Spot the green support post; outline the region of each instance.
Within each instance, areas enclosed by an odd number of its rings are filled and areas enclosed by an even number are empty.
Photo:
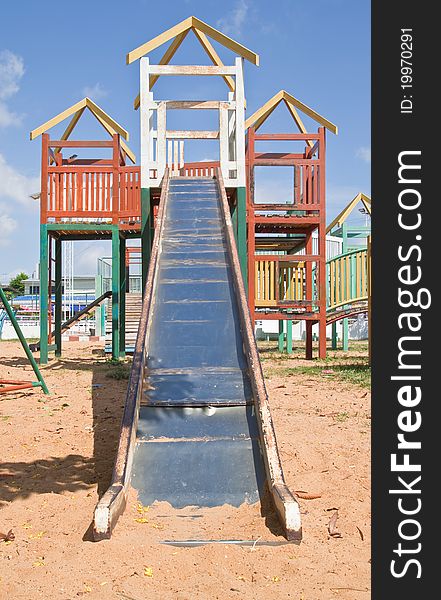
[[[239,187],[237,190],[237,246],[242,275],[246,290],[247,288],[247,254],[246,209],[246,187]]]
[[[349,341],[349,323],[347,318],[346,318],[342,320],[342,347],[343,351],[348,351]]]
[[[147,279],[148,269],[151,251],[152,237],[151,231],[150,190],[149,188],[141,188],[141,243],[142,265],[142,294],[144,294],[144,290]]]
[[[104,330],[102,327],[102,313],[105,309],[103,305],[99,305],[95,310],[95,333],[97,336],[101,336]],[[102,276],[100,274],[95,277],[95,297],[97,298],[103,294]]]
[[[48,238],[47,225],[43,223],[40,227],[40,263],[39,267],[40,275],[40,364],[48,364]]]
[[[57,238],[55,240],[55,316],[55,357],[61,357],[62,351],[62,335],[61,331],[62,323],[62,243],[61,239]]]
[[[120,355],[120,333],[119,324],[120,310],[119,306],[120,302],[120,253],[119,249],[120,243],[119,232],[117,226],[112,226],[112,357],[114,360],[118,360]]]
[[[343,351],[348,351],[349,341],[349,323],[347,318],[342,320],[342,347]],[[348,231],[347,226],[348,228],[346,221],[342,225],[342,247],[343,253],[348,252]]]
[[[337,333],[337,324],[338,323],[334,322],[332,324],[332,349],[335,350],[337,349],[338,338]]]
[[[292,320],[287,320],[286,323],[286,350],[288,354],[292,354],[293,348],[293,333],[292,335],[293,324]]]
[[[33,355],[29,348],[26,340],[17,321],[14,313],[10,306],[10,305],[2,288],[0,286],[0,299],[3,303],[5,309],[24,350],[29,361],[38,380],[38,383],[33,383],[33,387],[41,386],[45,394],[50,394]],[[47,345],[47,336],[46,338],[46,347]]]
[[[234,204],[231,211],[231,215],[233,228],[234,235],[235,237],[236,245],[238,244],[238,240],[237,221],[237,213],[238,215],[237,206],[237,198],[236,200],[236,204]]]
[[[278,348],[279,352],[283,352],[284,348],[284,321],[279,319],[278,324],[279,329],[278,338]]]
[[[120,270],[119,283],[120,287],[119,306],[119,339],[120,357],[125,358],[125,316],[126,294],[126,239],[120,235],[119,246],[119,264]]]

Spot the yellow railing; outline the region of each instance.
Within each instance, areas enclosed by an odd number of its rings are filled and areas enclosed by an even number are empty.
[[[306,299],[306,271],[304,262],[294,262],[284,263],[275,261],[261,260],[255,261],[255,307],[267,307],[276,306],[280,303]]]
[[[274,307],[280,304],[298,301],[306,301],[306,273],[305,262],[266,260],[255,260],[255,307]],[[360,249],[343,254],[331,259],[326,263],[327,277],[327,310],[333,310],[348,304],[368,300],[368,249]],[[315,278],[315,266],[312,270],[312,278],[311,282],[313,299],[316,295]]]

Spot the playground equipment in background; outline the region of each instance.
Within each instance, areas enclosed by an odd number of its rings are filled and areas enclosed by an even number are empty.
[[[337,337],[336,324],[340,319],[343,323],[342,348],[348,351],[348,319],[359,314],[369,314],[370,300],[370,227],[348,226],[347,219],[360,201],[366,210],[366,214],[371,215],[371,199],[360,192],[327,227],[326,233],[342,239],[342,252],[326,261],[326,276],[325,280],[326,292],[326,325],[332,324],[332,348],[337,348]],[[293,321],[298,321],[302,310],[307,311],[307,304],[304,308],[301,301],[306,297],[308,281],[312,280],[312,306],[314,307],[318,295],[316,288],[318,278],[315,263],[312,269],[312,276],[307,273],[307,263],[302,254],[285,254],[279,257],[280,264],[264,255],[256,253],[254,273],[254,294],[257,318],[262,319],[261,311],[265,311],[265,318],[272,319],[279,306],[295,306],[297,302],[301,306],[295,311],[291,309],[286,314],[291,315]],[[293,241],[281,240],[276,247],[285,252],[294,252],[302,249],[302,240],[297,238]],[[292,321],[287,321],[286,336],[286,351],[292,352]],[[348,241],[354,239],[366,238],[366,245],[350,247]],[[279,350],[283,351],[285,336],[282,327],[279,331]],[[274,244],[272,239],[260,243],[269,245]]]
[[[326,232],[342,239],[342,254],[328,261],[327,266],[329,272],[327,278],[328,283],[327,302],[328,322],[332,324],[332,348],[337,349],[337,339],[336,322],[342,319],[342,348],[347,352],[349,343],[348,326],[348,318],[363,313],[368,314],[369,349],[370,345],[371,263],[371,230],[370,225],[360,226],[350,225],[347,220],[357,206],[361,203],[368,220],[371,214],[371,198],[360,192],[347,205],[328,226]],[[349,246],[350,240],[362,240],[362,244],[353,247]]]
[[[3,326],[8,316],[6,309],[2,308],[0,311],[0,341],[2,337]],[[13,307],[11,307],[11,309],[14,315],[16,314],[16,309]]]
[[[76,313],[62,324],[59,333],[60,335],[66,332],[74,325],[84,318],[88,318],[98,307],[102,303],[111,296],[111,292],[107,291],[100,296],[94,300],[81,310]],[[38,343],[28,345],[33,353],[40,350],[40,342],[36,342]],[[51,337],[56,337],[58,332],[54,329],[51,334]],[[55,355],[59,356],[62,354],[57,352],[57,347],[55,347]]]
[[[248,296],[252,320],[259,319],[279,320],[279,330],[283,328],[283,321],[287,321],[287,337],[292,337],[292,319],[306,320],[306,358],[312,358],[312,327],[314,323],[319,323],[319,357],[326,357],[326,288],[325,271],[326,251],[325,154],[325,128],[337,135],[337,126],[282,89],[245,121],[248,128],[246,149],[248,185],[247,205],[248,215]],[[255,196],[255,168],[261,166],[288,166],[293,168],[293,197],[278,203],[271,202],[257,203]],[[280,103],[284,103],[300,133],[256,133]],[[263,142],[290,141],[293,152],[256,152],[256,145]],[[321,125],[316,133],[308,133],[299,114],[299,109]],[[318,242],[317,253],[313,255],[312,246],[313,232],[317,232]],[[268,251],[265,255],[255,253],[256,249]],[[296,254],[302,247],[306,252],[300,257]]]
[[[0,394],[23,389],[27,389],[37,387],[41,387],[45,394],[50,394],[36,362],[18,324],[14,313],[7,299],[3,289],[0,285],[0,299],[3,304],[4,309],[13,326],[23,348],[37,378],[36,382],[29,381],[0,379]]]

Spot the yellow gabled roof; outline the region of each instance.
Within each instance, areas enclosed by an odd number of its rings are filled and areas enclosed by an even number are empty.
[[[371,198],[368,196],[360,192],[354,197],[351,201],[328,226],[325,233],[329,233],[336,226],[341,226],[346,220],[352,212],[357,204],[361,201],[363,204],[369,215],[371,215]]]
[[[259,65],[259,55],[253,52],[244,46],[194,16],[191,16],[128,53],[126,58],[127,65],[131,63],[152,51],[173,38],[192,29],[208,36],[257,66]]]
[[[129,133],[116,121],[111,117],[100,107],[89,98],[85,97],[80,101],[58,114],[30,132],[30,139],[32,140],[69,117],[73,116],[66,129],[60,139],[67,140],[71,134],[85,110],[87,108],[110,135],[117,133],[121,135],[125,140],[129,140]],[[123,140],[124,139],[120,139],[121,147],[134,164],[136,161],[136,156]]]
[[[209,37],[220,43],[229,49],[234,51],[257,66],[259,65],[259,56],[253,52],[207,24],[193,16],[188,18],[127,54],[126,59],[127,64],[131,63],[165,43],[172,39],[172,42],[158,63],[160,65],[167,65],[170,61],[182,43],[189,32],[192,31],[214,65],[220,67],[225,66],[208,38]],[[225,74],[223,78],[231,91],[234,91],[235,85],[234,78]],[[158,75],[151,75],[149,84],[151,90],[160,76]],[[139,107],[140,101],[139,93],[134,102],[134,107],[136,111]]]
[[[333,133],[337,135],[338,131],[337,126],[305,104],[284,90],[281,90],[267,101],[262,107],[257,110],[246,120],[245,125],[246,128],[254,126],[256,130],[263,124],[279,104],[283,101],[287,107],[297,126],[302,133],[306,133],[306,129],[297,111],[299,110],[313,119]]]

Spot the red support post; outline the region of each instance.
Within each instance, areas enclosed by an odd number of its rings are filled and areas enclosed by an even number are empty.
[[[41,183],[40,206],[40,223],[43,224],[47,223],[48,194],[48,163],[49,141],[49,135],[46,133],[42,133],[42,146],[41,169]]]
[[[113,134],[113,149],[112,172],[113,177],[112,192],[112,224],[119,224],[119,174],[120,142],[120,138],[119,134]]]
[[[306,280],[305,285],[306,301],[312,301],[313,299],[312,264],[310,261],[306,261],[305,266],[305,276]],[[308,321],[306,327],[306,359],[312,359],[312,321]],[[305,251],[307,255],[312,255],[312,232],[308,231],[306,235],[306,240]]]
[[[321,209],[320,212],[320,221],[318,231],[319,253],[319,279],[318,283],[319,297],[319,310],[320,314],[319,325],[319,358],[326,358],[326,263],[326,198],[325,187],[326,183],[325,170],[325,128],[320,126],[319,131],[320,140],[319,138],[320,165],[319,170],[319,192],[320,196],[319,200]]]
[[[305,355],[307,360],[311,360],[313,358],[312,337],[312,330],[313,322],[309,320],[307,321],[306,322],[306,350]]]

